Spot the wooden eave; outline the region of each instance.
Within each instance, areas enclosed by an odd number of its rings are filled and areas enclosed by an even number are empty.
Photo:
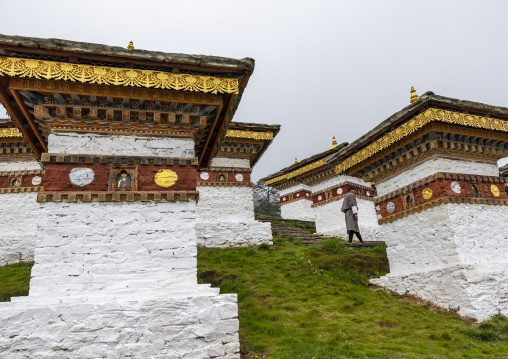
[[[110,46],[55,39],[44,39],[16,36],[0,35],[0,56],[26,58],[101,66],[106,66],[171,72],[176,73],[192,73],[202,75],[237,78],[239,85],[238,94],[220,94],[223,99],[223,107],[209,131],[202,151],[199,155],[199,167],[206,168],[219,150],[231,121],[238,106],[244,90],[254,69],[254,60],[249,58],[239,60],[220,57],[196,55],[175,54],[152,51],[138,50],[128,50],[123,48]],[[21,99],[14,92],[9,90],[9,76],[0,76],[0,98],[39,159],[42,153],[47,151],[47,143],[42,137],[36,125],[27,114],[27,110]]]

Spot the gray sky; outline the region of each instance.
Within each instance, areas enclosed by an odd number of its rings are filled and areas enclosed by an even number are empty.
[[[246,1],[194,0],[178,1],[22,1],[0,0],[0,34],[49,37],[121,46],[126,46],[132,39],[136,48],[169,52],[223,56],[236,58],[251,57],[256,60],[256,67],[235,117],[234,121],[274,124],[281,124],[281,131],[254,170],[253,179],[258,179],[293,163],[295,156],[302,159],[329,148],[334,134],[339,142],[351,142],[409,103],[410,87],[414,86],[419,95],[430,90],[440,95],[508,107],[508,49],[506,45],[508,1],[428,1],[359,1],[299,1]]]

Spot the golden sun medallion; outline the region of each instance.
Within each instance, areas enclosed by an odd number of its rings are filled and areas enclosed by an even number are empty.
[[[167,169],[164,169],[157,172],[154,180],[157,185],[163,187],[169,187],[175,184],[176,183],[178,178],[177,173],[171,170]]]
[[[428,199],[432,198],[433,192],[430,188],[426,187],[428,188],[425,188],[422,192],[423,198],[428,200]]]

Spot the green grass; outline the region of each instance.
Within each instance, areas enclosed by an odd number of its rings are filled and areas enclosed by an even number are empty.
[[[0,267],[0,302],[10,301],[10,298],[14,296],[24,296],[28,295],[30,275],[33,262],[22,262],[16,264],[8,265]]]
[[[454,313],[446,311],[430,304],[415,305],[405,296],[375,290],[368,286],[368,279],[381,275],[389,270],[384,246],[358,250],[347,249],[336,239],[326,240],[319,248],[305,247],[276,236],[272,250],[256,248],[198,249],[198,281],[220,287],[222,293],[238,293],[241,349],[242,358],[260,357],[283,359],[307,358],[508,358],[505,317],[500,316],[485,324],[476,325]]]
[[[346,249],[338,239],[325,240],[320,247],[305,247],[294,240],[275,237],[273,248],[262,244],[258,247],[198,250],[198,281],[222,288],[220,293],[238,293],[241,349],[242,358],[277,358],[275,359],[369,358],[508,358],[508,318],[498,315],[488,322],[475,324],[455,314],[411,297],[377,290],[368,286],[368,279],[384,274],[389,269],[384,246],[358,250]],[[0,300],[5,301],[14,296],[27,294],[32,263],[21,263],[0,268]]]

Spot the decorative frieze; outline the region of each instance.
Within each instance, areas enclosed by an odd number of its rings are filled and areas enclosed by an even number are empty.
[[[353,186],[358,190],[357,198],[364,200],[372,201],[374,200],[375,192],[372,188],[360,185],[346,181],[338,185],[331,187],[319,192],[312,194],[313,205],[312,203],[311,207],[323,205],[331,202],[339,200],[343,198],[347,195],[348,191],[348,187]]]
[[[144,202],[148,201],[153,202],[170,201],[168,202],[183,201],[197,201],[199,198],[199,191],[170,191],[166,192],[158,191],[140,191],[118,192],[108,191],[94,192],[96,191],[78,192],[42,191],[38,193],[37,201],[40,202],[137,202],[139,201]]]
[[[44,186],[46,191],[80,192],[85,191],[192,191],[196,189],[196,169],[192,166],[151,166],[119,164],[74,164],[68,163],[57,164],[51,163],[46,165],[45,171]],[[167,182],[161,182],[157,183],[157,178],[163,170],[171,171],[175,174],[174,183],[167,187]]]
[[[89,155],[74,155],[58,154],[44,153],[41,159],[43,163],[58,163],[81,164],[123,164],[138,165],[161,166],[197,166],[198,162],[197,158],[193,157],[156,157],[134,156],[111,156],[103,155],[105,156]]]
[[[376,209],[379,224],[387,223],[406,216],[417,213],[423,210],[446,203],[463,203],[497,205],[508,205],[506,186],[508,179],[500,177],[466,175],[462,174],[442,173],[438,173],[433,175],[390,193],[375,199]]]
[[[239,168],[213,168],[196,173],[197,177],[198,185],[202,185],[204,186],[211,185],[234,186],[234,185],[245,186],[247,185],[252,186],[250,179],[251,169]]]
[[[304,190],[298,190],[300,191],[296,191],[283,195],[285,196],[280,196],[280,201],[279,205],[283,206],[282,205],[294,202],[300,200],[304,200],[304,199],[308,200],[312,200],[311,193],[310,191]]]
[[[0,172],[0,194],[10,193],[14,193],[35,192],[42,190],[41,182],[44,171],[42,170],[25,170],[23,171],[18,171]]]

